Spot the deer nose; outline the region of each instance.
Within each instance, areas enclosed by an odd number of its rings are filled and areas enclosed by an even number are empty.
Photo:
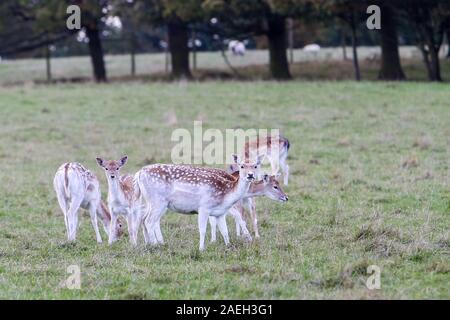
[[[114,179],[115,177],[115,175],[111,175],[110,177]]]
[[[252,173],[248,173],[247,176],[248,179],[254,179],[254,174]]]

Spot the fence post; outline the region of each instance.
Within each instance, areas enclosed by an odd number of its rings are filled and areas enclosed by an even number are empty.
[[[46,68],[46,72],[47,82],[49,82],[52,80],[51,69],[51,63],[50,59],[51,59],[50,45],[46,45],[45,48],[45,52]]]
[[[131,50],[131,76],[134,77],[136,73],[135,53],[135,37],[134,33],[131,33],[130,42]]]
[[[197,68],[197,58],[196,41],[196,33],[193,29],[192,34],[192,48],[193,68],[194,72]]]
[[[169,42],[170,40],[168,36],[168,31],[166,30],[165,40],[166,44],[165,49],[165,73],[168,74],[169,72],[169,59],[170,61],[169,52]]]

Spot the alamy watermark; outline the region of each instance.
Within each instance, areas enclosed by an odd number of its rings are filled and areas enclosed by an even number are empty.
[[[209,164],[207,165],[232,163],[231,155],[236,154],[244,156],[244,151],[246,142],[257,141],[261,141],[261,147],[265,148],[265,142],[267,137],[279,137],[280,133],[279,129],[225,129],[224,131],[212,128],[204,130],[202,121],[194,121],[193,128],[193,132],[185,128],[180,128],[176,129],[172,132],[171,139],[172,143],[175,143],[171,151],[171,159],[174,164]],[[277,156],[273,153],[279,152],[279,148],[271,148],[272,156]],[[256,157],[256,154],[249,153],[248,157]]]
[[[68,289],[73,290],[77,290],[81,289],[81,270],[79,266],[77,265],[69,265],[66,270],[67,274],[69,274],[69,276],[65,281],[64,286]]]
[[[366,13],[372,15],[367,18],[366,25],[369,30],[380,30],[381,28],[381,10],[379,6],[377,5],[371,5],[367,8]]]
[[[366,281],[366,286],[369,290],[380,289],[381,287],[381,269],[379,266],[375,265],[371,265],[367,267],[367,274],[371,274],[370,275]]]
[[[66,25],[69,30],[80,30],[81,28],[81,10],[79,6],[77,5],[71,5],[67,7],[66,12],[69,16],[66,21]]]

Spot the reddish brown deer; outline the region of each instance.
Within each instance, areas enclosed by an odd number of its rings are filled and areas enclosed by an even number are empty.
[[[276,136],[268,136],[260,138],[259,135],[256,140],[249,141],[248,140],[244,146],[244,155],[245,159],[253,159],[260,155],[261,155],[268,159],[272,171],[272,175],[278,174],[280,167],[283,174],[283,181],[284,185],[288,185],[289,171],[289,167],[286,162],[290,146],[290,143],[288,139],[280,135]]]
[[[204,243],[207,224],[209,216],[217,217],[219,229],[223,235],[225,243],[229,243],[225,217],[226,212],[238,201],[244,196],[255,177],[255,173],[259,168],[259,161],[252,163],[240,161],[238,166],[239,174],[236,178],[227,174],[224,170],[186,165],[156,164],[146,166],[135,174],[135,186],[139,189],[138,193],[146,200],[146,211],[144,215],[144,233],[146,242],[154,244],[164,242],[160,229],[160,219],[168,209],[185,214],[198,213],[198,222],[200,238],[199,250],[204,250]],[[217,170],[221,170],[222,174],[217,174]]]

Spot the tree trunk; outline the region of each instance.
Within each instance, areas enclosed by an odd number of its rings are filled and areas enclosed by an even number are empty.
[[[388,5],[382,6],[381,23],[382,27],[380,31],[381,35],[381,68],[379,72],[378,78],[384,80],[404,80],[405,76],[401,66],[399,52],[397,33],[397,29],[394,12]]]
[[[281,80],[291,79],[291,75],[289,70],[289,66],[287,56],[287,50],[286,27],[285,18],[277,15],[272,15],[268,20],[268,28],[267,37],[269,46],[269,50],[270,68],[271,75],[274,79]]]
[[[439,53],[439,49],[434,48],[430,48],[429,52],[430,54],[430,62],[431,72],[431,76],[430,80],[433,81],[437,81],[441,82],[442,80],[440,69]]]
[[[448,47],[447,49],[447,53],[446,57],[447,59],[450,58],[450,28],[448,28],[446,32],[447,42]]]
[[[356,23],[353,17],[352,16],[351,24],[350,22],[352,34],[352,45],[353,61],[355,76],[356,81],[360,81],[361,79],[359,63],[358,59],[357,48],[357,44],[356,27]]]
[[[189,35],[187,25],[186,23],[179,21],[173,21],[168,23],[169,50],[171,55],[171,59],[172,75],[175,78],[190,78],[192,77],[189,66],[189,56],[188,39]]]
[[[99,34],[99,31],[97,27],[91,28],[93,27],[86,26],[86,34],[89,40],[89,50],[91,58],[92,65],[93,67],[94,77],[97,82],[105,82],[107,81],[103,50]]]

